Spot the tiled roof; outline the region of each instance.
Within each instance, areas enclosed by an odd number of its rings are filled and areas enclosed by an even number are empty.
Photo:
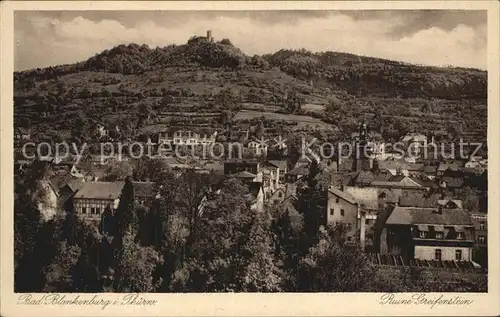
[[[436,173],[438,167],[436,166],[423,166],[422,171],[425,173],[432,174]]]
[[[31,133],[31,129],[22,127],[19,127],[17,128],[20,133],[25,134],[29,134]]]
[[[116,199],[120,196],[122,189],[124,185],[124,182],[84,182],[83,185],[74,196],[76,198],[99,199]]]
[[[352,176],[351,175],[350,173],[332,173],[330,177],[331,177],[331,184],[333,184],[336,186],[348,185],[351,181]]]
[[[287,174],[292,175],[307,175],[309,170],[310,169],[306,166],[298,166],[296,167],[287,173]]]
[[[385,169],[390,170],[404,169],[408,169],[408,164],[403,161],[389,160],[384,160],[382,161],[377,161],[376,163],[378,167],[378,169],[383,170]]]
[[[337,196],[347,201],[352,204],[354,204],[357,202],[355,198],[348,193],[338,189],[334,187],[330,187],[329,190],[329,192],[336,196]]]
[[[73,179],[69,181],[65,184],[74,192],[75,192],[81,188],[83,185],[85,183],[78,179]]]
[[[256,176],[256,175],[247,171],[242,171],[236,174],[235,175],[236,179],[237,178],[254,179]]]
[[[353,177],[353,184],[370,184],[375,178],[374,174],[372,172],[368,171],[359,171],[358,174]]]
[[[378,197],[384,201],[392,203],[398,203],[400,198],[402,195],[402,189],[396,188],[379,188],[378,191]],[[384,196],[380,196],[385,194],[385,198],[381,198],[384,197]]]
[[[392,212],[385,224],[398,224],[407,225],[411,224],[448,225],[459,225],[472,226],[470,215],[466,210],[460,209],[456,209],[452,210],[442,209],[441,215],[437,213],[438,208],[400,207],[396,207]]]
[[[420,177],[412,177],[411,179],[421,185],[422,187],[437,188],[438,186],[435,182],[429,179],[425,179]]]
[[[378,209],[378,193],[377,189],[373,188],[362,188],[346,186],[344,191],[348,193],[363,207],[367,209],[371,209],[375,210]]]
[[[462,201],[461,200],[445,199],[440,199],[442,200],[438,200],[437,204],[443,206],[452,206],[455,208],[457,208],[462,209],[463,207]]]
[[[287,161],[285,160],[269,160],[268,163],[282,170],[288,169],[287,168]]]
[[[426,192],[418,191],[420,192],[414,191],[409,191],[403,190],[402,195],[399,199],[399,205],[405,207],[418,207],[429,208],[436,207],[438,202],[441,198],[441,194],[431,194]]]
[[[404,176],[393,176],[395,177],[387,181],[380,181],[374,180],[376,181],[371,182],[371,185],[377,187],[377,186],[382,187],[422,187],[422,185],[408,177]]]
[[[446,164],[448,163],[441,163],[438,168],[438,171],[444,171],[448,169],[452,170],[453,171],[458,171],[459,167],[458,164],[454,163]]]
[[[422,170],[423,166],[423,164],[417,163],[406,163],[408,171],[418,171]]]
[[[452,177],[446,176],[442,178],[442,182],[443,180],[446,184],[446,187],[449,188],[458,188],[463,186],[464,184],[464,179],[460,177]]]

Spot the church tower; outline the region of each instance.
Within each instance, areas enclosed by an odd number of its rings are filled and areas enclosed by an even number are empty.
[[[360,171],[362,170],[367,171],[372,169],[371,151],[368,141],[368,132],[367,125],[363,119],[363,122],[360,124],[358,137],[354,145],[354,155],[355,155],[353,163],[353,171]]]

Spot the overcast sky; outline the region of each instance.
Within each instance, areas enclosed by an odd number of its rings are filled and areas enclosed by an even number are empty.
[[[429,65],[451,65],[487,69],[487,11],[467,11],[411,10],[365,11],[70,11],[15,11],[15,70],[21,70],[70,63],[84,60],[104,50],[120,44],[146,44],[152,47],[186,43],[191,35],[204,35],[207,29],[211,29],[216,40],[228,38],[248,55],[274,52],[282,48],[303,48],[313,51],[337,51]]]

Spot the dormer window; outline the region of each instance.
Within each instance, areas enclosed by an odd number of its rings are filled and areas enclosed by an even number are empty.
[[[427,238],[428,234],[428,230],[429,230],[427,225],[424,225],[420,224],[416,226],[419,232],[419,236],[422,240],[423,239]]]
[[[457,232],[457,239],[464,239],[464,235],[463,232]]]

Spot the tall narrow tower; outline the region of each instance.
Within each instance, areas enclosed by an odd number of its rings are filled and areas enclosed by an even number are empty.
[[[360,125],[359,130],[359,139],[355,143],[355,157],[353,163],[353,171],[367,170],[371,170],[372,166],[370,157],[371,153],[370,147],[368,146],[367,133],[367,126],[364,120]]]
[[[212,32],[211,30],[207,30],[207,39],[209,42],[213,42]]]

